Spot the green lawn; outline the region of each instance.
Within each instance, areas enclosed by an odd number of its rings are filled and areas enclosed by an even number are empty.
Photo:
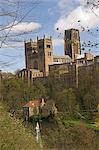
[[[95,131],[99,131],[99,127],[96,127],[95,124],[88,123],[80,120],[64,120],[63,123],[64,123],[66,127],[77,125],[83,124],[86,128],[91,129]]]

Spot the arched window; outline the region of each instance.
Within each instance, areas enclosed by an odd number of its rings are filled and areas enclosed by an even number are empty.
[[[35,60],[33,64],[33,69],[37,69],[38,71],[38,62]]]

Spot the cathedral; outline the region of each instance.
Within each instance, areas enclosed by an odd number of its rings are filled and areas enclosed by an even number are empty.
[[[52,37],[48,38],[47,39],[44,35],[43,39],[39,39],[37,36],[37,41],[35,42],[30,39],[30,41],[29,42],[25,42],[25,59],[26,69],[28,70],[33,69],[34,72],[38,70],[40,76],[40,72],[42,76],[48,76],[49,72],[49,66],[55,63],[67,63],[74,62],[76,58],[80,53],[81,55],[80,44],[80,40],[79,31],[75,29],[71,29],[69,30],[65,30],[64,43],[65,46],[64,51],[64,56],[53,56],[53,50],[52,41]]]
[[[54,73],[57,69],[59,74],[65,74],[65,78],[67,82],[68,87],[74,86],[72,87],[78,86],[79,78],[79,71],[82,66],[85,67],[96,64],[94,63],[97,62],[99,67],[99,65],[98,60],[99,62],[99,56],[98,56],[94,58],[92,54],[90,52],[82,54],[81,53],[80,37],[79,30],[75,29],[64,30],[64,56],[54,56],[53,54],[53,50],[52,37],[48,38],[44,36],[41,40],[38,36],[36,41],[32,41],[32,39],[29,39],[31,40],[27,42],[27,41],[24,42],[25,48],[25,62],[26,68],[20,71],[18,75],[20,77],[24,80],[27,80],[29,84],[33,82],[34,79],[39,78],[46,78],[50,73]]]

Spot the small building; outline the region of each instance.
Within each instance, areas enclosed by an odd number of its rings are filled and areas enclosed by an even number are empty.
[[[66,55],[62,56],[53,56],[53,63],[57,62],[62,63],[68,63],[72,62],[72,60],[70,56],[69,55]]]
[[[44,103],[45,103],[43,99],[42,100],[38,99],[39,100],[34,100],[30,101],[23,106],[23,114],[24,120],[26,120],[27,121],[30,117],[35,116],[37,116],[40,112],[40,107],[44,105]]]
[[[58,111],[54,101],[52,100],[47,100],[45,104],[42,106],[41,110],[41,114],[43,118],[45,118],[49,116],[53,116],[57,114]]]
[[[51,114],[57,114],[57,109],[55,105],[54,101],[49,100],[45,101],[44,99],[37,99],[39,100],[34,100],[30,101],[23,106],[23,116],[25,121],[28,121],[30,117],[41,115],[41,117],[46,117],[50,115]]]
[[[87,53],[85,53],[81,55],[78,55],[76,59],[76,64],[79,66],[77,67],[82,66],[90,65],[94,63],[94,56],[89,52]]]
[[[27,69],[29,70],[25,69],[20,70],[17,74],[17,76],[23,80],[23,81],[27,81],[29,85],[32,84],[34,79],[38,77],[40,78],[43,77],[43,72],[38,71],[40,70],[34,69]]]

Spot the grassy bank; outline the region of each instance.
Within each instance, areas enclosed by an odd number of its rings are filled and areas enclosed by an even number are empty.
[[[95,127],[97,126],[94,124],[89,123],[79,120],[65,120],[62,122],[66,125],[65,126],[69,127],[67,126],[75,126],[83,124],[86,128],[91,129],[95,131],[99,132],[99,127]]]
[[[41,150],[63,150],[61,149],[70,150],[97,150],[99,149],[99,145],[98,141],[99,139],[99,135],[94,132],[95,130],[99,131],[99,129],[97,128],[92,124],[87,123],[83,122],[80,120],[74,120],[70,119],[66,120],[61,120],[60,118],[56,117],[54,119],[50,118],[40,121],[41,137],[43,145],[43,149]],[[30,127],[29,125],[28,128],[24,128],[24,127],[20,121],[14,117],[11,117],[11,115],[8,111],[7,113],[6,107],[4,104],[0,103],[0,150],[40,150],[40,149],[34,138],[32,133],[35,132],[35,122],[30,123]]]
[[[98,133],[97,133],[93,130],[92,126],[86,123],[82,123],[82,121],[80,120],[65,120],[63,123],[60,119],[57,119],[53,120],[43,120],[41,124],[41,132],[42,138],[44,145],[45,150],[47,149],[52,150],[54,148],[56,150],[60,150],[64,149],[69,150],[98,150],[99,148],[99,142],[98,144],[99,137]]]
[[[4,104],[0,103],[0,150],[39,150],[39,149],[32,134],[26,129],[23,126],[20,121],[15,119],[16,118],[11,117],[11,114],[6,111],[6,106],[5,108]]]

